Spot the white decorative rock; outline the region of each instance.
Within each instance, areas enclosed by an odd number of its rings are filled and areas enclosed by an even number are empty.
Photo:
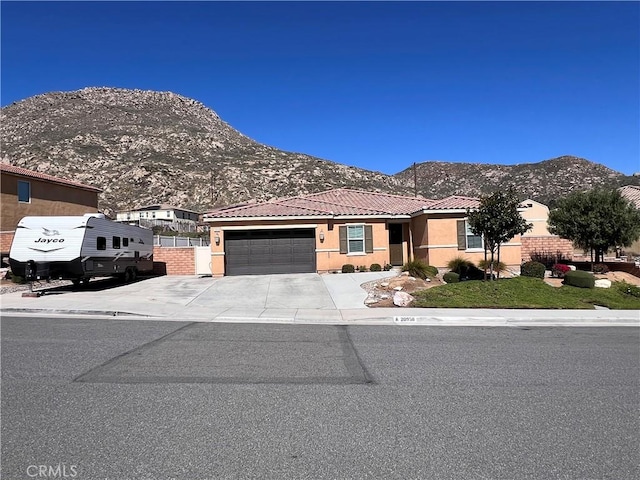
[[[572,265],[568,265],[568,267],[569,267],[571,271],[575,271],[576,270],[576,266]]]
[[[393,300],[394,305],[398,306],[399,307],[405,307],[412,303],[414,299],[409,293],[398,291],[394,293]]]
[[[597,279],[595,282],[595,287],[602,288],[610,288],[612,284],[612,283],[610,280],[606,279]]]
[[[383,282],[379,285],[382,287],[387,287],[389,286],[389,282]]]
[[[398,286],[394,288],[395,291],[399,291],[403,290],[403,287],[402,286]]]
[[[364,303],[367,305],[378,303],[379,300],[373,297],[370,297],[366,299]]]

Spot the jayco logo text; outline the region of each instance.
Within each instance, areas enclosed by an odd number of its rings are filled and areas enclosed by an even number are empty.
[[[40,238],[36,240],[35,239],[34,243],[62,243],[64,242],[64,238],[59,238],[61,239],[55,238]]]

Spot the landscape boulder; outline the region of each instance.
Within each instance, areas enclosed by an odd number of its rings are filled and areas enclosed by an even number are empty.
[[[414,301],[414,297],[407,293],[402,291],[396,291],[393,296],[393,302],[395,306],[402,307],[406,307]]]
[[[595,282],[595,287],[600,288],[611,288],[612,283],[610,280],[606,279],[596,279]]]

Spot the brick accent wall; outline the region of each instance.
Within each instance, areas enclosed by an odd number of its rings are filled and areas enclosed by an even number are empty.
[[[15,231],[10,231],[8,232],[0,232],[0,253],[8,255],[9,254]]]
[[[553,254],[560,252],[565,258],[572,258],[574,250],[572,242],[554,235],[547,235],[543,236],[521,236],[521,254],[523,262],[529,261],[531,253],[536,252],[549,252]]]
[[[195,262],[195,249],[192,247],[170,247],[154,246],[153,254],[154,256],[154,273],[160,275],[196,275]]]

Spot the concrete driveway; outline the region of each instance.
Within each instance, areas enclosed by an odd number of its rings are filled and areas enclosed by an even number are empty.
[[[209,318],[222,317],[230,319],[239,318],[293,318],[302,314],[310,318],[339,319],[341,309],[368,309],[363,303],[367,295],[360,284],[390,275],[388,272],[368,273],[331,275],[303,274],[236,276],[217,278],[189,276],[171,276],[155,277],[124,285],[108,280],[98,280],[83,289],[73,290],[69,288],[51,289],[38,298],[22,298],[20,293],[2,295],[2,309],[15,310],[43,310],[78,313],[91,312],[125,312],[148,316],[172,317],[177,315],[195,318]]]

